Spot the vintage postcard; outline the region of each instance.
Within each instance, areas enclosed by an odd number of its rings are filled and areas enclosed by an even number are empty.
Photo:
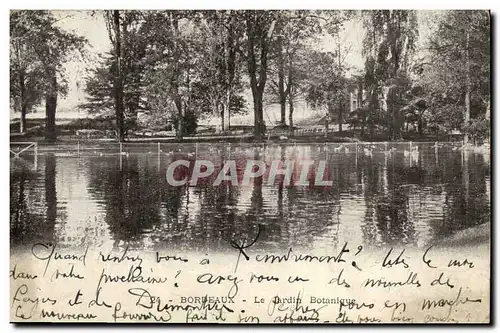
[[[10,10],[10,321],[16,323],[38,322],[311,324],[436,323],[490,323],[491,221],[491,48],[491,18],[488,10],[110,10],[74,11]]]

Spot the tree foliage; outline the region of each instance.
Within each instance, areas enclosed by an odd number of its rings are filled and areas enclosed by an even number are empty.
[[[402,95],[408,87],[407,78],[411,60],[414,53],[418,36],[418,25],[416,11],[406,10],[371,10],[362,12],[363,25],[365,29],[365,36],[363,42],[363,53],[365,60],[365,87],[367,91],[368,109],[378,112],[382,109],[387,111],[388,115],[387,129],[392,138],[397,136],[402,125],[404,116],[399,112],[405,106],[402,100]]]
[[[12,89],[10,93],[11,105],[21,112],[21,132],[26,128],[25,115],[44,99],[46,103],[46,140],[56,140],[55,117],[58,95],[65,95],[67,91],[67,83],[65,79],[65,70],[64,65],[72,56],[85,54],[84,48],[87,42],[85,38],[72,32],[65,31],[57,25],[58,20],[50,11],[28,10],[15,10],[10,13],[10,80]]]
[[[421,60],[417,69],[421,83],[425,88],[428,102],[433,111],[436,124],[448,130],[461,129],[470,134],[470,125],[475,129],[474,119],[484,118],[490,104],[490,14],[486,11],[472,11],[449,11],[442,15],[434,32],[428,42],[429,55]]]
[[[280,104],[280,126],[287,127],[287,107],[289,128],[293,130],[294,102],[304,98],[312,108],[324,109],[329,121],[338,123],[340,132],[346,119],[354,129],[385,130],[389,138],[398,139],[405,130],[419,132],[461,130],[469,137],[479,139],[484,135],[490,108],[490,16],[487,11],[444,11],[434,17],[435,25],[426,40],[419,40],[420,14],[410,10],[335,11],[275,10],[205,10],[119,11],[103,11],[112,47],[88,73],[85,88],[88,99],[80,106],[90,111],[110,115],[115,119],[120,140],[124,139],[127,131],[136,128],[138,114],[147,115],[147,127],[164,128],[174,125],[178,137],[193,133],[201,117],[216,119],[222,132],[230,129],[232,115],[252,109],[254,117],[254,134],[262,139],[265,131],[264,108],[270,103]],[[21,130],[25,129],[25,115],[45,100],[47,139],[55,139],[55,113],[58,97],[67,91],[63,66],[73,55],[83,52],[87,40],[59,27],[55,14],[47,11],[12,11],[11,16],[10,68],[11,106],[21,112]],[[349,66],[350,44],[340,38],[347,21],[363,24],[362,54],[365,68],[355,76]],[[353,96],[359,109],[348,114]]]
[[[131,120],[126,127],[130,129],[138,112],[145,112],[148,118],[147,125],[156,128],[163,128],[169,123],[175,123],[178,135],[187,132],[182,128],[185,119],[190,134],[194,129],[192,120],[208,114],[219,116],[224,120],[224,114],[241,112],[245,107],[241,94],[243,89],[242,72],[242,58],[238,59],[236,52],[238,38],[236,30],[238,26],[230,13],[215,11],[151,11],[137,12],[133,11],[121,13],[121,82],[123,93],[125,120]],[[89,96],[88,101],[81,106],[91,110],[102,111],[114,106],[116,59],[112,51],[109,56],[105,56],[102,65],[93,71],[86,80],[86,92]],[[116,42],[113,24],[109,22],[110,40]]]

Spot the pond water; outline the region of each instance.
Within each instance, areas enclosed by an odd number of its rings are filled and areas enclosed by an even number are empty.
[[[419,247],[439,243],[460,231],[490,222],[490,155],[462,151],[448,142],[436,148],[431,144],[382,144],[255,145],[201,144],[125,144],[120,155],[116,144],[86,147],[65,146],[40,150],[34,169],[34,154],[22,153],[20,159],[11,158],[10,187],[10,227],[11,247],[15,248],[41,241],[57,242],[60,246],[79,246],[83,245],[120,247],[127,246],[132,249],[157,249],[170,248],[182,251],[224,251],[231,248],[230,241],[236,239],[250,242],[260,232],[255,247],[265,249],[310,248],[321,249],[347,241],[369,247],[400,245]],[[334,182],[331,186],[295,185],[298,175],[292,175],[292,185],[287,186],[280,181],[270,184],[261,177],[253,179],[245,186],[233,186],[227,181],[216,187],[209,181],[197,183],[193,186],[171,186],[166,179],[166,169],[177,159],[203,159],[212,161],[218,171],[225,160],[235,160],[239,177],[248,159],[265,161],[268,166],[275,160],[310,160],[326,162],[325,178]]]

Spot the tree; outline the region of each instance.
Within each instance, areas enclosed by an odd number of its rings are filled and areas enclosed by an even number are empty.
[[[81,108],[88,111],[90,113],[102,113],[109,110],[112,110],[115,104],[114,97],[114,82],[115,78],[113,65],[114,61],[114,56],[110,54],[100,56],[102,62],[94,68],[90,69],[88,74],[85,79],[85,85],[86,101],[78,106]]]
[[[289,11],[284,10],[276,12],[275,28],[271,36],[272,38],[269,61],[270,83],[267,87],[266,93],[270,102],[280,104],[280,126],[286,126],[286,105],[288,100],[293,112],[293,98],[290,100],[294,77],[299,77],[293,73],[301,70],[296,66],[301,62],[299,58],[303,51],[316,45],[322,30],[321,23],[326,19],[322,17],[315,11]]]
[[[288,75],[286,83],[286,94],[288,99],[289,109],[289,135],[292,136],[294,131],[294,124],[293,120],[294,108],[294,102],[302,97],[306,94],[309,75],[308,68],[309,63],[308,54],[308,48],[298,48],[292,53],[288,53],[287,62],[287,67]]]
[[[197,113],[193,109],[193,87],[199,79],[199,73],[196,69],[201,61],[199,49],[200,45],[196,40],[197,32],[195,27],[199,20],[201,13],[196,11],[159,11],[147,13],[143,26],[144,36],[149,42],[146,50],[145,61],[144,87],[145,97],[152,113],[170,113],[172,120],[177,124],[176,132],[179,140],[185,132],[183,128],[185,119],[192,117]]]
[[[108,29],[109,37],[113,45],[114,57],[114,82],[113,86],[115,105],[115,112],[118,136],[119,141],[123,142],[125,137],[124,116],[124,109],[123,96],[124,92],[123,87],[123,80],[121,68],[122,68],[122,31],[125,27],[125,20],[122,28],[120,20],[120,10],[115,10],[111,11],[104,11]]]
[[[122,79],[125,129],[130,129],[139,110],[148,114],[149,124],[157,128],[167,127],[166,122],[175,123],[178,135],[192,133],[193,125],[188,132],[181,128],[207,112],[221,117],[224,129],[229,125],[229,112],[238,112],[244,107],[241,93],[243,89],[242,74],[242,59],[238,55],[236,49],[241,41],[242,27],[236,24],[235,17],[230,11],[158,11],[152,12],[129,11],[120,13],[121,27],[121,65],[120,70]],[[89,101],[80,106],[94,112],[109,108],[115,98],[116,64],[115,47],[109,53],[102,57],[103,63],[93,70],[86,81],[86,91],[89,96]],[[111,24],[110,28],[112,41],[116,35]]]
[[[406,121],[407,130],[409,123],[417,122],[417,130],[419,134],[423,134],[424,124],[424,115],[428,108],[428,104],[425,98],[424,93],[424,88],[417,83],[417,84],[414,83],[410,89],[406,92],[405,96],[408,102],[406,106],[401,109],[401,111]]]
[[[344,109],[349,109],[348,87],[347,72],[350,68],[348,68],[348,64],[346,63],[346,59],[351,50],[351,44],[342,45],[343,43],[340,37],[340,33],[342,30],[345,22],[352,19],[355,16],[353,11],[348,10],[346,11],[333,11],[325,12],[327,19],[325,26],[326,30],[334,39],[336,43],[336,54],[338,65],[339,76],[341,79],[341,85],[337,92],[336,102],[339,133],[342,133],[342,127],[344,115],[343,112]]]
[[[418,35],[418,24],[415,10],[371,10],[362,12],[363,25],[365,29],[365,36],[363,42],[363,55],[365,59],[365,85],[368,95],[368,107],[375,112],[382,108],[386,108],[388,115],[388,132],[393,139],[398,134],[401,124],[399,111],[405,106],[401,102],[401,94],[404,89],[398,85],[405,82],[409,68],[410,61],[414,52]]]
[[[41,83],[43,72],[35,54],[32,53],[33,50],[27,47],[26,40],[22,37],[11,36],[10,41],[10,95],[11,105],[14,110],[20,112],[20,133],[24,133],[27,129],[26,118],[26,114],[30,112],[37,105],[41,102],[43,94],[43,87]],[[11,29],[12,33],[16,29]]]
[[[426,83],[428,100],[431,106],[439,112],[446,110],[457,116],[460,112],[459,122],[451,122],[446,125],[447,129],[457,128],[461,128],[465,134],[464,140],[466,143],[471,132],[467,127],[482,128],[472,124],[471,119],[482,117],[486,114],[490,100],[490,15],[488,11],[462,10],[448,11],[440,17],[436,29],[429,39],[429,55],[427,61],[421,61],[419,68],[422,81]]]
[[[20,120],[20,133],[24,133],[26,129],[26,115],[32,108],[40,103],[43,95],[43,88],[41,84],[41,80],[43,76],[43,72],[41,67],[41,63],[38,59],[34,49],[31,45],[35,45],[36,41],[33,34],[28,32],[33,30],[32,21],[25,19],[26,13],[19,11],[13,11],[10,16],[10,98],[13,109],[21,113]]]
[[[115,92],[114,88],[115,78],[115,57],[111,52],[100,56],[101,62],[94,68],[90,69],[88,74],[85,79],[85,91],[87,98],[85,102],[78,106],[90,113],[96,113],[108,115],[109,111],[114,111],[115,101]],[[144,57],[131,61],[127,61],[125,66],[122,66],[122,76],[124,115],[124,131],[130,130],[137,125],[137,113],[140,111],[148,111],[149,109],[144,97]],[[114,113],[116,118],[116,111]]]
[[[346,101],[348,101],[347,82],[342,69],[338,67],[337,55],[331,52],[322,52],[314,51],[309,54],[309,75],[306,99],[313,107],[326,109],[327,113],[327,124],[336,114],[340,132],[342,129],[343,115],[342,111],[346,106]]]
[[[203,20],[198,24],[199,34],[198,40],[200,45],[199,52],[201,57],[204,61],[199,62],[199,79],[198,86],[200,92],[204,90],[205,94],[195,94],[199,97],[203,97],[207,99],[206,104],[211,105],[214,114],[221,117],[221,130],[224,131],[230,128],[230,114],[241,110],[241,103],[242,99],[241,94],[243,87],[242,77],[243,59],[239,56],[238,49],[242,37],[243,31],[241,26],[237,21],[237,16],[230,10],[226,11],[204,11],[202,16]]]
[[[254,109],[254,133],[257,139],[261,139],[265,131],[265,126],[263,114],[263,97],[267,80],[268,62],[268,56],[272,35],[276,22],[276,11],[246,10],[241,13],[240,22],[245,25],[246,42],[246,46],[239,49],[245,59],[246,59],[248,72],[253,99]]]
[[[123,137],[125,137],[128,131],[137,126],[137,115],[139,111],[147,111],[148,109],[144,91],[145,87],[144,82],[145,69],[146,65],[145,59],[147,44],[143,29],[145,15],[139,11],[127,11],[119,13],[120,22],[120,29],[119,33],[121,37],[120,48],[120,84],[122,88],[119,99],[124,100],[120,108],[123,112]],[[117,117],[115,105],[117,96],[115,86],[117,82],[117,71],[116,42],[115,37],[116,33],[113,18],[114,12],[106,12],[107,17],[106,21],[110,30],[110,38],[113,43],[111,50],[105,54],[99,55],[101,62],[91,70],[85,81],[85,91],[88,97],[87,101],[79,106],[92,113],[101,113],[114,110],[115,118]]]
[[[48,13],[46,17],[43,17],[38,28],[38,33],[40,40],[37,50],[38,56],[42,63],[45,74],[44,85],[45,83],[45,104],[46,114],[45,139],[48,141],[55,141],[57,137],[55,122],[58,94],[67,94],[67,86],[63,75],[64,71],[63,64],[74,54],[84,54],[84,48],[87,43],[86,39],[73,33],[65,31],[55,25],[56,19],[53,18],[52,14]]]
[[[87,43],[86,39],[71,32],[65,31],[56,24],[59,20],[50,11],[39,11],[30,10],[26,11],[13,11],[10,18],[11,38],[11,83],[17,78],[17,82],[11,91],[11,97],[15,100],[18,96],[18,102],[13,104],[20,106],[21,116],[21,125],[23,132],[26,127],[26,122],[25,118],[26,112],[45,98],[46,112],[45,138],[49,141],[56,141],[55,117],[57,106],[57,99],[59,94],[65,94],[67,90],[66,83],[64,79],[64,63],[74,54],[84,54],[84,48]]]
[[[280,126],[286,126],[286,105],[287,99],[289,106],[289,120],[291,133],[293,129],[293,106],[294,100],[304,95],[307,89],[305,84],[311,72],[321,75],[317,70],[318,63],[311,64],[308,58],[313,50],[320,50],[320,38],[328,35],[336,37],[338,41],[336,54],[338,58],[336,63],[341,70],[347,69],[344,62],[348,52],[338,39],[339,32],[345,22],[352,17],[352,11],[320,11],[299,10],[295,11],[278,11],[276,15],[276,26],[270,54],[270,82],[267,92],[271,102],[280,104]],[[344,106],[340,103],[335,107],[341,113]]]

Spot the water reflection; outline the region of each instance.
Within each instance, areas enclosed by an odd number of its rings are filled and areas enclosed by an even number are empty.
[[[40,157],[38,170],[34,171],[18,160],[11,161],[11,204],[10,208],[11,246],[16,246],[41,241],[54,241],[64,245],[90,244],[114,248],[125,246],[133,248],[174,248],[178,250],[221,251],[230,248],[229,240],[253,239],[260,225],[261,233],[257,247],[271,249],[331,247],[346,241],[372,246],[400,244],[419,246],[436,243],[458,231],[490,221],[490,161],[479,154],[457,151],[447,147],[440,148],[438,153],[431,145],[420,145],[418,156],[406,154],[403,146],[386,153],[383,144],[367,150],[359,148],[358,152],[328,145],[288,146],[219,146],[199,144],[195,150],[163,147],[160,157],[152,152],[131,153],[124,156],[113,154],[89,155],[76,158],[47,153]],[[228,158],[236,160],[238,179],[242,180],[246,159],[262,160],[269,166],[275,161],[314,159],[327,161],[323,179],[333,181],[333,186],[293,186],[298,182],[299,172],[293,174],[291,187],[283,184],[283,175],[278,175],[274,185],[268,185],[266,176],[255,178],[246,186],[233,186],[226,180],[219,186],[212,186],[213,179]],[[165,170],[176,159],[193,160],[197,159],[211,159],[216,169],[212,177],[196,186],[169,186],[165,178]],[[189,170],[179,170],[174,177],[183,177]],[[308,179],[314,180],[317,176],[310,170]]]

